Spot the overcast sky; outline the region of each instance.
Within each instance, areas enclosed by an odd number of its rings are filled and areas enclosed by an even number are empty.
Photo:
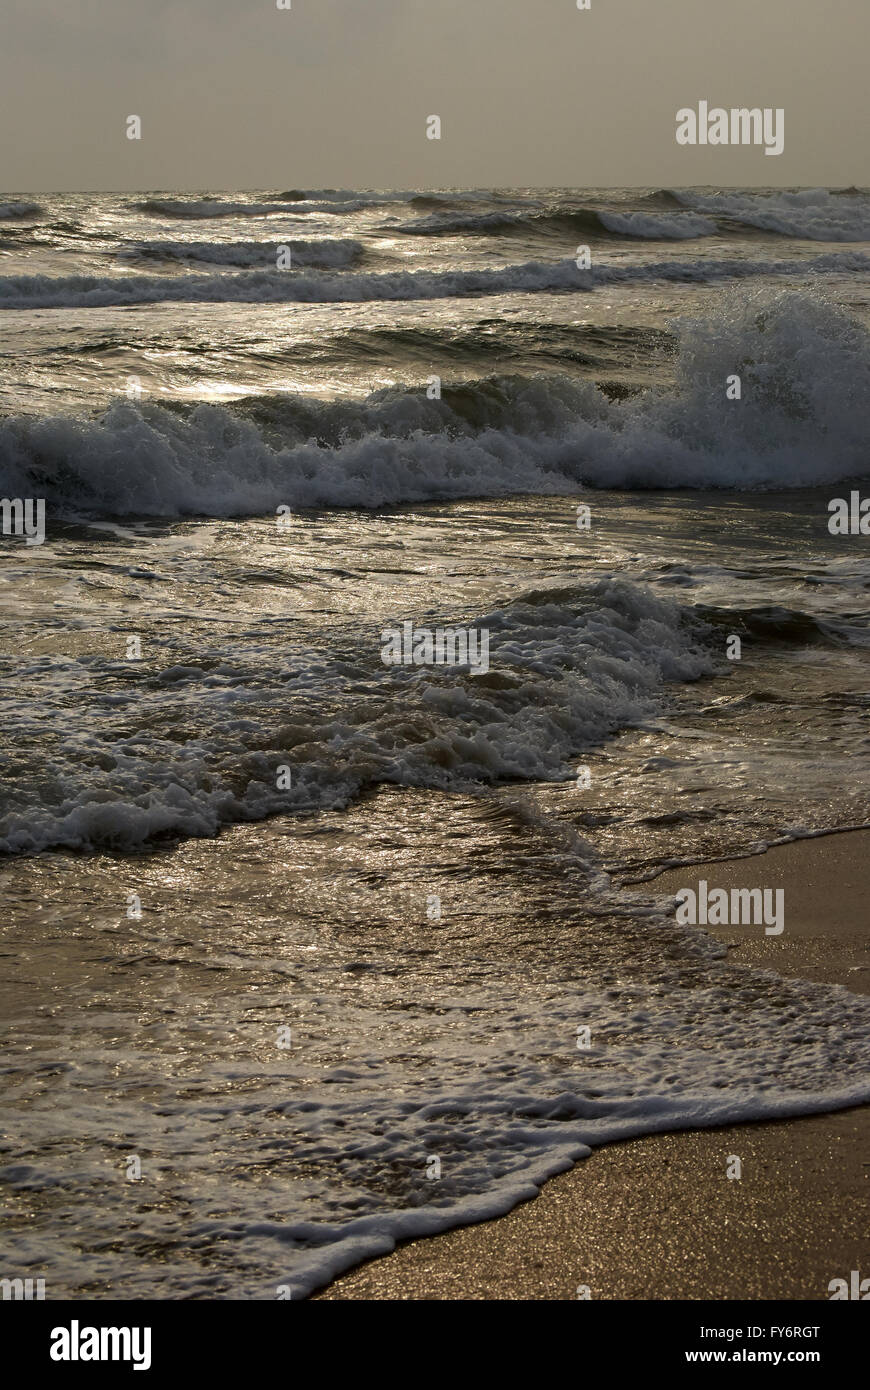
[[[260,0],[0,0],[0,191],[480,186],[495,185],[870,185],[867,82],[870,12],[869,0],[591,0],[591,11],[578,11],[575,0],[293,0],[289,12]],[[785,150],[778,158],[755,147],[678,147],[675,138],[675,113],[704,99],[713,105],[785,108]],[[126,139],[126,117],[142,117],[142,141]],[[426,116],[441,116],[442,140],[426,139]]]

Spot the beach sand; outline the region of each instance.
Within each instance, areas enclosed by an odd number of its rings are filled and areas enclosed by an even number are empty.
[[[826,1300],[830,1281],[857,1268],[870,1275],[870,1105],[854,1109],[786,1121],[653,1135],[605,1147],[546,1184],[540,1196],[497,1220],[408,1243],[340,1278],[314,1297],[325,1299],[450,1300],[554,1300],[578,1298],[578,1287],[586,1286],[592,1299]],[[670,895],[705,878],[710,888],[754,885],[785,889],[785,933],[767,937],[750,928],[717,929],[713,933],[730,945],[733,960],[870,994],[866,941],[867,905],[870,900],[870,831],[854,831],[804,840],[771,849],[759,857],[669,870],[645,888]],[[726,1165],[733,1154],[743,1162],[740,1181],[726,1178]]]

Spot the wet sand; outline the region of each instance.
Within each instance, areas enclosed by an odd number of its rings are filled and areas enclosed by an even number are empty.
[[[870,1272],[870,1105],[829,1115],[650,1136],[605,1147],[545,1186],[539,1197],[497,1220],[412,1242],[341,1277],[314,1297],[326,1299],[448,1300],[574,1300],[585,1287],[592,1299],[827,1299],[829,1282],[855,1269]],[[870,875],[870,831],[855,831],[800,841],[752,858],[669,870],[645,888],[670,895],[705,878],[710,889],[757,885],[785,891],[785,930],[779,938],[745,928],[709,929],[729,945],[733,960],[814,981],[843,985],[854,993],[870,994],[870,971],[866,947]],[[740,1180],[726,1176],[736,1156],[743,1166]]]

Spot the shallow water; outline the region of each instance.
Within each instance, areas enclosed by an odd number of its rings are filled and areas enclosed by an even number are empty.
[[[733,964],[701,929],[678,926],[649,878],[663,865],[755,853],[769,843],[869,822],[867,538],[829,533],[829,500],[866,486],[867,195],[521,191],[494,194],[322,196],[215,195],[199,208],[177,195],[51,200],[27,216],[0,213],[3,361],[0,492],[47,499],[46,543],[0,537],[0,749],[6,1112],[0,1173],[11,1209],[8,1266],[47,1278],[49,1297],[297,1297],[396,1239],[503,1212],[599,1142],[649,1131],[839,1107],[869,1099],[866,1000]],[[405,623],[489,633],[489,668],[383,664],[384,633]],[[299,272],[255,271],[257,251],[298,221]],[[593,244],[597,282],[577,282],[563,264],[581,238]],[[361,303],[388,275],[407,297]],[[192,278],[213,302],[175,302]],[[744,400],[724,399],[729,372],[742,373]],[[759,860],[746,858],[746,886],[761,885]],[[430,298],[437,275],[462,297]],[[440,400],[425,392],[431,374],[444,375]],[[122,398],[134,374],[143,398]]]

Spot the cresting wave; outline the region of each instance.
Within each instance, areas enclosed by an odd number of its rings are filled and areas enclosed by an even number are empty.
[[[571,210],[559,209],[478,213],[436,213],[409,223],[387,224],[392,232],[410,236],[470,235],[489,236],[527,234],[533,232],[560,235],[584,235],[684,240],[715,234],[717,225],[708,218],[685,212],[672,215],[654,215],[643,212],[606,212],[589,208]]]
[[[679,203],[698,212],[789,237],[831,242],[870,241],[870,196],[860,193],[834,194],[824,189],[808,189],[790,193],[755,194],[729,193],[710,195],[686,191],[674,191],[673,195]]]
[[[32,202],[16,202],[4,203],[0,202],[0,220],[12,220],[42,215],[44,209],[39,205]]]
[[[650,239],[690,239],[717,234],[717,225],[708,218],[686,214],[679,214],[673,217],[652,217],[647,214],[634,212],[621,213],[610,213],[600,212],[599,217],[604,228],[617,235]]]
[[[571,492],[581,485],[615,488],[765,488],[815,486],[866,471],[866,401],[870,396],[870,334],[842,311],[813,295],[768,290],[732,293],[711,318],[678,323],[674,384],[613,402],[592,383],[564,378],[503,378],[446,390],[441,401],[429,401],[424,389],[386,389],[362,403],[301,401],[293,396],[249,403],[238,410],[201,405],[184,412],[118,401],[96,420],[18,417],[0,422],[0,491],[7,497],[44,497],[51,515],[254,515],[282,505],[372,507],[434,499]],[[735,371],[743,378],[741,405],[726,400],[725,381]]]
[[[295,352],[356,350],[367,380],[380,334],[397,347],[388,375],[414,382],[357,399],[271,392],[227,406],[117,402],[99,416],[0,417],[0,495],[48,501],[48,542],[37,551],[3,537],[8,612],[24,619],[16,651],[0,655],[0,854],[75,850],[3,867],[26,955],[71,924],[96,970],[41,1033],[25,1008],[7,1059],[31,1118],[0,1173],[29,1205],[21,1260],[45,1272],[57,1296],[78,1296],[85,1281],[135,1297],[273,1297],[280,1279],[298,1296],[395,1241],[502,1214],[597,1144],[659,1130],[792,1115],[868,1101],[867,999],[732,963],[716,942],[607,878],[759,844],[860,818],[866,698],[857,663],[865,646],[860,543],[815,544],[828,490],[781,511],[780,499],[591,496],[584,487],[796,488],[866,472],[869,333],[818,293],[730,287],[658,345],[654,388],[624,399],[654,331],[601,319],[630,296],[607,295],[587,319],[587,297],[332,313],[184,310],[195,280],[217,299],[273,301],[280,283],[334,299],[501,293],[519,266],[499,278],[191,274],[179,274],[182,309],[94,316],[84,347],[120,373],[131,359],[165,359],[187,344],[193,361],[217,321],[217,352],[252,352],[243,380],[261,392]],[[147,304],[170,277],[117,276],[105,260],[68,265],[95,278],[42,282],[36,293],[68,295],[74,312],[32,316],[57,379],[83,371],[81,301],[130,284]],[[490,671],[381,664],[381,628],[410,618],[416,626],[471,625],[491,634]],[[106,1183],[120,1133],[158,1157],[168,1203],[131,1231],[126,1183]],[[558,494],[556,502],[295,518],[291,543],[274,525],[277,506],[362,507],[527,492]],[[150,241],[151,236],[268,236],[283,221],[131,225],[152,245],[215,247],[217,242]],[[643,237],[651,227],[731,220],[650,192],[642,213],[606,210]],[[238,524],[59,527],[58,520],[115,517],[255,516]],[[239,1063],[239,1039],[268,1039],[293,993],[294,1050]],[[421,386],[443,334],[458,350],[438,401]],[[348,202],[343,190],[288,191],[287,217]],[[632,289],[633,323],[662,323],[671,293]],[[507,376],[518,349],[540,346],[560,375]],[[786,275],[869,266],[863,256],[787,262]],[[573,790],[579,760],[609,778],[596,805]],[[738,671],[722,654],[728,633],[746,633],[754,658]],[[474,194],[408,200],[422,212],[474,202]],[[596,521],[575,547],[574,503],[587,500]],[[598,283],[565,264],[563,289],[584,294]],[[191,1048],[191,1020],[208,1035],[207,1074]],[[123,920],[127,887],[142,893],[142,924]],[[176,856],[111,859],[188,839]],[[123,659],[133,613],[144,659]],[[433,888],[446,906],[436,929],[424,916]],[[420,1157],[443,1160],[440,1182],[428,1182]],[[34,237],[22,222],[6,224],[5,241]],[[739,406],[724,395],[732,372],[743,381]],[[578,1022],[592,1028],[592,1049],[577,1051]],[[565,374],[579,361],[605,388]],[[181,1206],[194,1171],[203,1200]],[[784,255],[754,233],[742,246]],[[625,260],[678,253],[623,248]],[[833,293],[861,300],[858,277]],[[279,765],[292,768],[293,787],[277,787]],[[46,1088],[60,1051],[66,1075]],[[288,901],[288,871],[306,892]],[[58,1231],[58,1193],[72,1218]],[[687,278],[674,259],[660,279]]]
[[[295,273],[291,270],[210,277],[206,275],[165,277],[125,276],[105,277],[83,276],[60,277],[30,276],[0,277],[0,309],[104,306],[161,302],[321,303],[420,300],[527,292],[591,291],[598,287],[660,280],[693,283],[764,277],[805,276],[870,271],[870,256],[859,252],[838,252],[805,260],[777,261],[720,260],[666,261],[634,265],[604,265],[581,271],[572,259],[551,263],[535,261],[494,270],[355,274]]]
[[[788,193],[706,193],[694,190],[662,190],[646,197],[655,212],[601,208],[553,206],[479,212],[447,208],[434,201],[419,204],[431,210],[430,215],[390,226],[391,231],[410,236],[515,236],[529,233],[627,237],[654,239],[687,239],[715,234],[722,224],[739,224],[788,237],[831,242],[870,240],[870,195],[858,191],[836,194],[820,188]],[[673,208],[676,212],[658,211]]]

